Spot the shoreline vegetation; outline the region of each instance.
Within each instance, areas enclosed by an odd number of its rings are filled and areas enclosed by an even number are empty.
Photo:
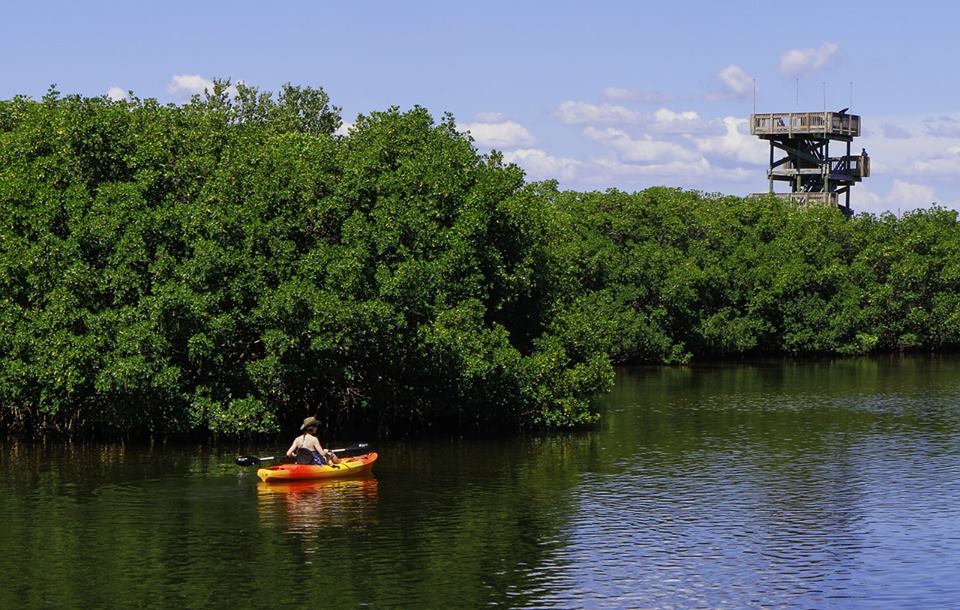
[[[522,171],[495,152],[482,156],[448,114],[437,122],[423,107],[364,114],[343,134],[340,113],[322,89],[286,86],[276,96],[220,80],[209,94],[178,107],[149,99],[63,96],[53,89],[39,101],[23,97],[0,101],[0,430],[27,436],[45,433],[118,437],[212,433],[223,435],[270,434],[314,412],[329,430],[365,430],[384,436],[440,430],[570,428],[596,421],[590,399],[610,389],[615,365],[748,357],[849,355],[905,351],[954,351],[960,343],[960,225],[955,211],[934,207],[901,216],[860,214],[846,220],[835,208],[803,208],[772,198],[747,199],[658,187],[634,193],[560,191],[554,181],[526,183]]]

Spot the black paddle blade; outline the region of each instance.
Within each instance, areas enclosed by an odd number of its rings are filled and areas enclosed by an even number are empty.
[[[253,456],[240,456],[235,459],[235,463],[240,466],[247,466],[256,465],[260,463],[261,459]]]

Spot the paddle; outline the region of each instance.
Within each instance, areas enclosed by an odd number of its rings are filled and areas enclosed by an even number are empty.
[[[348,447],[330,450],[333,454],[350,454],[348,455],[368,453],[370,450],[370,445],[367,443],[357,443]],[[235,463],[240,466],[247,466],[256,465],[262,462],[277,459],[275,456],[266,457],[246,456],[240,456],[235,459]]]
[[[264,461],[269,461],[277,458],[271,456],[269,457],[241,456],[239,456],[235,459],[235,463],[240,466],[245,466],[256,465]]]

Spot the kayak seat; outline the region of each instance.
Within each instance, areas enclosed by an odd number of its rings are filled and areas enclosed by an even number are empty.
[[[327,461],[316,452],[301,447],[299,448],[295,457],[296,464],[307,465],[324,465]]]
[[[301,448],[302,449],[298,449],[295,459],[296,463],[303,465],[312,464],[313,461],[311,453],[309,450]]]

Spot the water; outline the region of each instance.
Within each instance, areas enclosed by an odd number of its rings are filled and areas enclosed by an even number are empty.
[[[960,607],[960,358],[897,358],[622,370],[615,391],[603,399],[604,422],[591,432],[499,440],[419,441],[384,443],[372,478],[269,487],[232,463],[237,447],[40,446],[6,441],[0,446],[0,608],[87,607],[191,608],[300,607],[736,608],[751,607],[823,608]],[[274,452],[273,447],[242,447],[243,453]]]

